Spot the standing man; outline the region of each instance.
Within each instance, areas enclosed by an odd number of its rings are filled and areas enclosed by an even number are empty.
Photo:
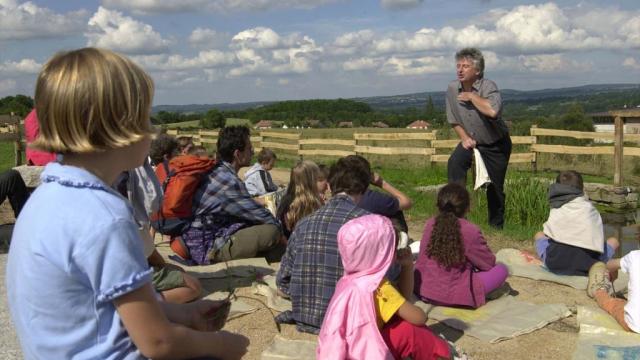
[[[502,229],[504,222],[505,198],[503,187],[512,146],[507,127],[501,117],[502,107],[501,96],[497,87],[493,81],[484,78],[484,59],[482,53],[477,48],[464,48],[455,54],[457,74],[457,79],[449,84],[446,96],[446,103],[447,119],[461,140],[453,152],[448,162],[448,182],[466,183],[466,174],[472,163],[474,147],[478,149],[486,166],[491,182],[487,189],[489,224],[495,228]]]

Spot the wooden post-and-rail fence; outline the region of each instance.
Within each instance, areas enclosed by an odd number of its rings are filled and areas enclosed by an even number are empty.
[[[257,135],[251,136],[251,142],[257,152],[263,147],[280,150],[302,157],[307,156],[334,156],[341,157],[354,154],[397,155],[415,155],[429,157],[431,162],[437,163],[448,162],[449,154],[438,154],[438,149],[452,149],[459,143],[458,139],[439,140],[436,136],[438,131],[425,132],[379,133],[354,133],[352,139],[316,138],[302,138],[302,132],[262,131]],[[624,142],[634,142],[640,145],[640,134],[624,134],[623,129],[624,119],[628,117],[640,117],[640,110],[611,111],[615,121],[615,133],[573,131],[539,128],[534,125],[530,130],[530,136],[511,136],[512,144],[517,145],[528,145],[528,149],[523,152],[515,152],[511,154],[509,163],[530,163],[535,172],[537,163],[537,154],[544,153],[587,155],[614,155],[614,186],[622,186],[622,156],[640,157],[640,146],[623,146]],[[549,137],[565,137],[577,139],[587,139],[613,142],[615,145],[576,146],[540,144],[538,141],[540,136]],[[210,144],[216,145],[218,132],[201,130],[196,133],[180,133],[176,130],[169,130],[168,134],[177,136],[181,135],[192,136],[195,145]],[[424,142],[424,146],[400,146],[396,144],[408,141]],[[375,140],[377,145],[365,145]],[[336,132],[345,131],[336,128]],[[378,145],[381,141],[385,146]]]
[[[22,164],[24,146],[21,132],[21,126],[20,126],[22,118],[14,113],[6,114],[0,115],[0,141],[8,142],[10,141],[14,143],[15,166],[18,166]]]

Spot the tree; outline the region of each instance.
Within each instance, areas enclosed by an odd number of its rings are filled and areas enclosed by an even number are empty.
[[[216,129],[225,127],[226,120],[224,116],[221,112],[216,109],[212,109],[207,112],[204,117],[200,120],[200,124],[201,128],[208,129]]]
[[[31,110],[34,106],[33,99],[27,96],[23,95],[18,95],[14,96],[8,96],[0,99],[0,114],[9,114],[12,112],[19,116],[23,117],[27,115]]]

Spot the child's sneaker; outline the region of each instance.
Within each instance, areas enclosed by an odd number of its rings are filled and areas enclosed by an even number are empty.
[[[592,298],[594,297],[596,290],[601,289],[605,291],[611,296],[614,294],[613,287],[609,279],[608,272],[605,263],[601,262],[597,262],[592,265],[589,271],[588,276],[587,295]]]

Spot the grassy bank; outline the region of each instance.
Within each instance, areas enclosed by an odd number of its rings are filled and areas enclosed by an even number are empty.
[[[505,228],[501,231],[497,231],[488,226],[487,202],[485,190],[473,191],[469,171],[469,179],[468,188],[472,195],[471,211],[467,218],[480,226],[485,234],[502,236],[524,241],[530,239],[536,231],[540,231],[549,211],[546,198],[548,183],[540,181],[540,177],[552,179],[558,174],[553,172],[543,173],[538,173],[534,176],[528,171],[509,169],[505,186],[506,200]],[[413,207],[405,213],[408,222],[422,222],[437,213],[436,202],[436,193],[420,191],[415,188],[425,186],[443,184],[447,182],[447,173],[445,165],[436,165],[408,166],[400,161],[394,165],[386,163],[382,165],[372,161],[374,171],[379,172],[385,179],[403,192],[413,200]],[[291,168],[296,162],[295,157],[278,158],[277,168]],[[336,160],[327,158],[325,162],[320,159],[314,161],[329,164]]]

